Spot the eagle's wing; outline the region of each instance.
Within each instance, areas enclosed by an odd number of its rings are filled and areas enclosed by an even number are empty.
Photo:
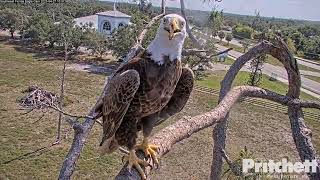
[[[184,68],[183,67],[181,76],[177,84],[174,92],[173,95],[168,103],[163,109],[160,113],[160,117],[157,122],[156,125],[158,125],[165,121],[166,119],[182,110],[186,104],[191,94],[194,84],[194,75],[193,71],[189,68]]]
[[[121,123],[123,118],[127,111],[133,98],[139,87],[140,82],[139,73],[135,70],[127,70],[123,72],[116,74],[110,81],[107,88],[106,92],[107,92],[103,99],[102,111],[103,123],[103,136],[100,145],[101,146],[105,140],[113,136],[119,127]]]

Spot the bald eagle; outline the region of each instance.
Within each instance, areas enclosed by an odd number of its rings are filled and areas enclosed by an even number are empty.
[[[103,133],[102,140],[100,144],[100,152],[102,155],[113,152],[120,146],[124,146],[128,148],[129,154],[126,158],[128,162],[128,170],[135,166],[144,180],[146,177],[140,165],[147,166],[147,162],[138,158],[135,153],[135,150],[142,150],[146,155],[151,157],[156,164],[158,161],[156,155],[157,146],[148,143],[148,139],[153,128],[161,123],[169,117],[182,110],[188,100],[194,84],[194,76],[192,70],[182,67],[181,58],[182,49],[186,35],[186,22],[184,18],[176,14],[168,14],[162,19],[156,35],[154,39],[143,53],[142,52],[117,70],[109,82],[109,86],[101,107],[103,122]],[[141,129],[143,133],[143,142],[139,145],[136,144],[137,134]]]

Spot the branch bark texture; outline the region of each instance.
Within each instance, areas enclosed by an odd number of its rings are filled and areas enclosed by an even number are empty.
[[[185,139],[198,132],[215,124],[220,123],[226,118],[233,105],[235,105],[238,100],[245,97],[251,97],[262,98],[277,102],[284,105],[288,106],[294,104],[299,107],[304,106],[308,107],[311,106],[315,106],[311,103],[293,99],[289,97],[278,94],[274,92],[257,87],[249,86],[240,86],[236,87],[226,94],[226,95],[215,108],[208,112],[203,114],[188,118],[183,118],[179,120],[175,123],[165,128],[156,134],[150,139],[151,143],[159,146],[158,153],[159,158],[167,153],[168,153],[175,144]],[[116,177],[115,180],[137,180],[141,178],[138,172],[134,168],[130,174],[125,165]],[[138,152],[138,156],[143,159],[147,159],[142,152]],[[151,169],[146,167],[145,172],[147,176],[150,173]],[[319,103],[314,107],[318,108]],[[223,150],[220,152],[224,152]]]
[[[285,43],[281,39],[276,39],[274,44],[264,41],[251,49],[242,56],[238,58],[230,68],[225,77],[221,83],[220,97],[219,98],[221,102],[227,95],[236,76],[241,68],[250,60],[256,58],[262,54],[268,54],[278,59],[284,66],[288,75],[289,89],[287,94],[288,98],[299,99],[301,83],[300,74],[296,61],[288,49]],[[301,161],[317,159],[315,150],[311,140],[311,130],[308,129],[305,124],[301,107],[288,104],[288,113],[290,120],[293,138],[300,157]],[[225,149],[226,134],[227,124],[229,115],[228,113],[221,123],[214,127],[213,132],[214,147],[213,152],[213,157],[211,169],[211,179],[216,180],[220,180],[222,171],[222,161],[223,157],[222,150]],[[309,173],[310,179],[320,179],[319,167],[318,169],[318,173],[310,174]]]

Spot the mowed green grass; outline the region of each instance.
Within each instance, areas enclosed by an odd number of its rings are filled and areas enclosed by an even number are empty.
[[[225,42],[219,42],[219,44],[226,47],[233,48],[233,50],[237,51],[238,52],[244,53],[244,48],[240,46],[236,45],[230,43],[229,45]],[[283,64],[281,62],[272,56],[271,55],[267,55],[267,59],[266,62],[273,65],[277,66],[281,66],[282,68]],[[320,70],[316,69],[306,66],[299,64],[298,65],[300,70],[311,71],[315,72],[319,72],[320,74]]]
[[[63,144],[5,164],[3,163],[42,147],[50,145],[55,140],[57,117],[57,112],[49,111],[40,121],[36,122],[42,114],[39,110],[26,115],[21,115],[24,111],[16,110],[20,108],[16,100],[24,95],[21,91],[32,85],[37,85],[53,92],[57,93],[59,88],[58,76],[61,74],[60,70],[62,65],[62,61],[45,61],[35,58],[33,54],[25,53],[16,51],[13,46],[0,44],[0,117],[1,121],[0,132],[0,179],[57,179],[61,165],[70,147],[73,137],[73,131],[68,124],[63,123]],[[243,103],[237,105],[232,109],[228,132],[227,151],[233,159],[237,156],[240,150],[246,146],[254,153],[256,158],[275,159],[280,159],[286,155],[295,160],[299,159],[291,136],[289,120],[286,114]],[[173,146],[173,150],[161,159],[161,169],[153,171],[151,179],[206,179],[210,173],[210,165],[212,157],[212,128],[208,128]],[[73,179],[112,179],[122,167],[121,153],[117,152],[107,156],[99,157],[97,150],[101,134],[101,129],[100,125],[95,125],[78,161]],[[74,114],[85,115],[97,99],[103,87],[105,77],[101,75],[75,71],[67,71],[66,95],[67,103],[64,110]],[[153,133],[185,116],[193,116],[211,110],[217,103],[217,96],[194,92],[183,111],[155,129]],[[316,121],[311,124],[312,132],[316,147],[320,147],[319,140],[319,131],[320,123]],[[209,79],[205,82],[196,82],[209,87],[216,86],[220,81],[217,75],[213,79]],[[243,82],[241,75],[239,84]]]
[[[196,82],[199,85],[209,87],[218,90],[220,90],[220,83],[223,79],[226,73],[226,71],[216,71],[211,73],[206,77]],[[261,81],[259,85],[259,87],[271,90],[280,94],[285,95],[287,91],[288,87],[288,85],[278,81],[270,81],[268,76],[264,75],[263,74]],[[249,77],[250,73],[246,72],[239,72],[235,79],[235,80],[232,86],[246,85]],[[316,131],[320,133],[320,128],[317,127],[320,122],[320,118],[319,121],[315,121],[311,119],[306,119],[307,123],[314,127]],[[319,100],[310,95],[303,92],[301,92],[300,98],[304,100]],[[305,112],[311,112],[315,114],[320,114],[320,110],[314,109],[304,109]],[[314,138],[315,142],[320,145],[320,140]]]
[[[320,83],[320,77],[315,76],[311,76],[305,75],[303,76],[309,79],[317,82]]]
[[[217,90],[220,90],[220,83],[223,79],[226,73],[226,71],[215,71],[215,72],[208,74],[210,75],[197,82],[197,84],[213,88]],[[262,78],[260,82],[259,87],[271,90],[280,94],[285,95],[287,91],[288,87],[288,85],[278,81],[271,81],[269,80],[269,76],[265,75],[262,75]],[[236,77],[233,86],[246,85],[249,78],[250,73],[246,72],[240,71]],[[305,100],[314,100],[314,97],[303,92],[301,92],[301,98]]]
[[[10,46],[1,44],[0,53],[0,117],[1,121],[0,132],[0,179],[57,179],[58,173],[61,165],[71,144],[73,136],[73,130],[65,122],[63,125],[63,139],[62,144],[51,148],[11,162],[7,164],[2,164],[13,159],[42,147],[48,146],[55,141],[57,118],[57,113],[50,111],[38,122],[35,122],[42,116],[42,112],[38,111],[32,112],[26,115],[21,115],[24,111],[18,110],[20,107],[16,101],[24,95],[21,92],[31,85],[36,85],[51,91],[57,93],[59,89],[59,84],[58,77],[60,76],[62,63],[61,61],[44,61],[35,59],[33,54],[28,54],[14,50],[13,46]],[[65,107],[68,112],[81,115],[85,115],[96,100],[104,84],[104,76],[74,71],[68,71],[66,75],[66,94],[68,105]],[[121,165],[119,159],[120,155],[116,153],[110,156],[105,156],[99,159],[96,152],[97,146],[100,139],[101,127],[95,126],[79,160],[74,177],[91,178],[93,174],[100,175],[105,178],[111,177],[115,174],[114,168]]]

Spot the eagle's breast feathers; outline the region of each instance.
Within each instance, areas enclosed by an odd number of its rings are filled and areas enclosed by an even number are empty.
[[[117,73],[120,73],[130,69],[137,71],[139,75],[140,79],[140,85],[138,90],[136,93],[126,114],[132,116],[139,117],[141,118],[152,114],[159,111],[167,104],[171,97],[181,76],[182,68],[181,61],[179,60],[170,61],[168,56],[163,56],[164,60],[164,64],[160,65],[156,63],[151,59],[151,54],[144,52],[131,61],[120,69],[119,69]]]

